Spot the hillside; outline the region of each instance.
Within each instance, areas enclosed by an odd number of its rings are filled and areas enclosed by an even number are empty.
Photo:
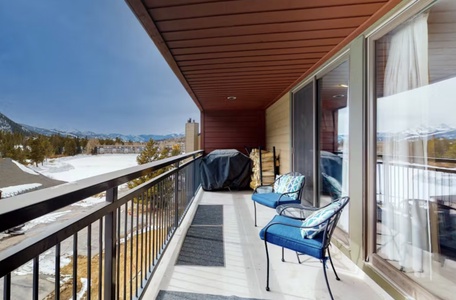
[[[29,135],[33,133],[32,132],[23,126],[13,121],[4,115],[0,112],[0,131],[4,131],[12,133],[20,133],[25,135]]]
[[[183,134],[169,134],[165,135],[151,134],[131,135],[127,135],[116,133],[102,134],[104,133],[97,133],[90,131],[80,131],[76,130],[72,131],[65,131],[54,129],[46,129],[32,126],[24,124],[19,124],[8,118],[4,114],[0,113],[0,131],[4,131],[12,133],[20,133],[25,135],[29,135],[38,134],[49,136],[57,134],[64,136],[70,136],[82,138],[95,139],[112,139],[119,138],[124,141],[142,142],[146,142],[151,139],[158,141],[171,139],[183,137]]]

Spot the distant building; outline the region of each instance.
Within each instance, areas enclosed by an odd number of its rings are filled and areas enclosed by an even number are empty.
[[[185,131],[185,152],[192,152],[200,149],[199,136],[199,123],[197,123],[193,120],[189,119],[186,124]]]
[[[129,154],[140,153],[144,150],[145,146],[146,145],[101,145],[96,148],[96,154]]]

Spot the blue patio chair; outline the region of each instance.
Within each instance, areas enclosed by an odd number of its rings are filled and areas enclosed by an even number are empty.
[[[295,251],[301,255],[307,255],[318,259],[322,262],[325,279],[331,299],[333,298],[326,272],[326,264],[328,257],[337,280],[340,280],[334,267],[329,250],[330,240],[343,209],[349,201],[349,197],[342,197],[324,207],[317,210],[307,217],[304,221],[280,215],[276,215],[260,232],[260,238],[265,241],[265,246],[267,262],[267,269],[266,290],[269,291],[269,256],[267,243],[273,244],[282,247],[282,261],[284,261],[284,254],[283,247]]]
[[[262,186],[257,187],[254,191],[252,198],[254,206],[254,212],[255,228],[257,225],[256,203],[258,203],[271,208],[275,208],[280,205],[284,204],[301,203],[301,197],[303,188],[305,184],[305,176],[296,172],[292,172],[279,176],[272,185]]]

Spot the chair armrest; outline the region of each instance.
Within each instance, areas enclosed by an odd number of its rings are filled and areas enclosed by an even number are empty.
[[[276,222],[268,224],[264,229],[265,234],[266,234],[268,229],[273,226],[276,225],[280,225],[294,228],[307,229],[315,229],[315,227],[322,225],[327,226],[328,222],[328,219],[324,219],[323,221],[317,224],[310,226],[298,226],[290,224],[280,222]]]
[[[270,193],[274,191],[273,186],[271,185],[260,185],[255,188],[254,193]]]

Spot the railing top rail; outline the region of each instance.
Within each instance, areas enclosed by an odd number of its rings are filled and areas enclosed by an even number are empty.
[[[0,232],[24,223],[66,206],[70,205],[93,195],[113,188],[154,171],[181,161],[187,158],[201,155],[204,151],[200,150],[149,163],[120,170],[52,187],[0,200]]]

